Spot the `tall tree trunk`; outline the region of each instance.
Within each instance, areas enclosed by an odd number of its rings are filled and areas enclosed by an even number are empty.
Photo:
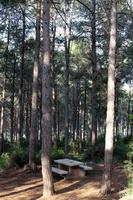
[[[3,151],[3,142],[4,138],[3,133],[4,125],[3,127],[4,123],[4,115],[5,101],[6,87],[6,72],[7,68],[6,70],[7,66],[7,62],[6,64],[5,62],[4,67],[3,82],[2,96],[2,100],[1,113],[1,119],[0,123],[1,121],[0,126],[0,155]]]
[[[133,118],[131,118],[131,123],[130,121],[131,127],[131,137],[133,137]],[[133,101],[131,101],[132,105],[131,103],[131,114],[133,117]]]
[[[13,68],[12,83],[12,89],[11,104],[11,134],[10,132],[11,138],[11,143],[13,143],[14,131],[14,105],[15,91],[15,83],[16,69],[16,58],[14,54],[14,64]]]
[[[51,77],[50,58],[50,35],[49,31],[50,21],[50,1],[44,0],[43,5],[43,25],[44,53],[43,62],[42,81],[42,165],[43,185],[43,196],[44,198],[53,195],[54,191],[53,181],[52,176],[50,160],[51,143],[52,135],[52,121],[51,102],[51,92],[52,94],[51,87],[51,83],[50,79]]]
[[[3,143],[4,137],[3,139],[4,119],[4,113],[6,93],[6,86],[7,76],[6,78],[7,68],[8,62],[9,50],[10,34],[10,19],[8,19],[8,23],[7,42],[5,53],[5,56],[3,68],[4,72],[3,70],[3,83],[2,96],[2,100],[1,113],[0,120],[1,118],[0,123],[0,154],[2,153],[3,149]]]
[[[38,85],[38,129],[39,139],[41,143],[42,131],[41,127],[42,113],[42,69],[41,66],[39,70]]]
[[[116,19],[117,5],[116,0],[112,0],[111,18],[110,27],[111,25],[110,35],[109,54],[109,59],[108,78],[107,99],[107,109],[106,128],[105,149],[104,166],[104,170],[102,183],[101,192],[104,194],[106,194],[111,192],[111,172],[112,168],[113,150],[113,135],[114,117],[114,111],[115,93],[115,80],[116,54]]]
[[[58,127],[57,131],[58,139],[60,139],[60,103],[58,99],[57,100],[57,127]]]
[[[57,144],[57,137],[58,139],[57,132],[57,120],[56,116],[57,112],[57,92],[56,77],[55,61],[55,44],[56,28],[56,16],[53,17],[52,28],[52,57],[51,55],[52,72],[53,85],[51,86],[53,86],[52,89],[52,108],[53,124],[53,137],[52,142],[53,140],[54,144]]]
[[[77,109],[75,99],[75,95],[76,95],[74,91],[73,94],[73,142],[75,140],[75,136],[76,124],[77,113]]]
[[[76,139],[80,139],[80,102],[81,98],[80,83],[80,79],[78,79],[77,82],[77,87],[76,85],[77,89],[76,87],[77,92],[76,90],[77,94],[77,99],[75,99],[76,101]]]
[[[114,85],[116,85],[115,90],[115,115],[114,119],[115,127],[115,136],[117,137],[119,134],[119,118],[118,114],[119,112],[118,111],[120,110],[119,106],[120,108],[119,103],[119,91],[120,89],[118,77],[116,80],[116,84]]]
[[[38,128],[39,138],[38,138],[40,141],[41,143],[42,135],[41,123],[42,117],[42,95],[40,95],[42,94],[38,95]],[[42,91],[42,87],[39,87],[39,91],[41,89]],[[38,84],[41,85],[43,84]]]
[[[130,109],[131,105],[131,99],[130,94],[129,92],[128,103],[127,108],[128,106],[127,111],[127,126],[126,124],[127,128],[127,138],[129,135],[130,121],[130,111],[131,107]]]
[[[85,144],[85,140],[86,134],[85,135],[86,132],[86,101],[87,91],[86,82],[85,80],[84,93],[84,108],[83,121],[83,140]]]
[[[30,129],[29,125],[30,127],[30,122],[29,118],[30,114],[30,111],[29,106],[30,108],[29,103],[29,91],[27,90],[26,98],[26,102],[25,115],[26,120],[25,125],[25,132],[26,140],[29,141],[30,144],[29,136],[30,138],[29,131],[30,133]],[[29,152],[30,154],[30,150],[29,148]]]
[[[37,135],[37,106],[38,88],[38,84],[39,66],[39,61],[40,43],[40,27],[41,9],[41,0],[36,0],[36,33],[35,50],[35,57],[33,71],[33,75],[32,92],[32,100],[31,117],[31,125],[30,138],[29,155],[29,165],[30,165],[33,170],[35,166],[35,150]]]
[[[91,139],[92,145],[95,145],[97,136],[97,117],[96,110],[97,106],[96,93],[96,82],[97,70],[96,72],[97,65],[96,48],[96,0],[92,0],[92,18],[91,25],[92,31],[91,35],[92,43],[92,128]]]
[[[20,82],[19,97],[19,103],[18,118],[19,116],[18,121],[18,135],[17,139],[19,143],[20,139],[21,137],[22,139],[23,129],[24,115],[23,111],[24,113],[24,101],[23,103],[24,97],[23,99],[24,95],[24,70],[25,54],[25,31],[26,27],[25,14],[26,4],[26,0],[23,0],[22,5],[23,3],[22,9],[21,7],[22,11],[22,17],[23,21],[22,19],[23,28],[22,37],[21,58],[21,63],[20,67],[21,65],[20,74]]]
[[[68,148],[69,132],[69,73],[70,57],[70,40],[71,24],[70,13],[70,9],[71,1],[69,0],[65,0],[65,19],[66,23],[64,27],[64,35],[65,41],[64,46],[65,44],[65,63],[64,80],[64,94],[65,110],[65,153],[67,156],[68,152]]]
[[[25,109],[25,135],[28,142],[29,140],[29,144],[30,143],[29,139],[30,141],[30,134],[31,120],[31,109],[32,105],[31,107],[32,99],[32,85],[30,81],[28,82],[27,80],[27,89],[25,101],[26,102]]]
[[[79,91],[80,83],[78,78],[76,81],[76,85],[74,89],[73,100],[73,140],[77,139],[76,138],[76,133],[75,135],[76,130],[77,116],[77,112],[78,102],[79,98],[78,100],[79,95]]]
[[[79,140],[79,147],[80,153],[83,149],[82,147],[83,137],[83,114],[82,103],[82,99],[81,98],[82,92],[80,92],[80,96],[79,107],[79,137],[80,135]]]
[[[57,92],[56,85],[54,82],[54,85],[52,93],[52,105],[53,103],[52,107],[53,121],[53,140],[54,144],[57,144],[58,135],[57,134],[57,120],[56,115],[57,117],[56,113],[57,115]]]

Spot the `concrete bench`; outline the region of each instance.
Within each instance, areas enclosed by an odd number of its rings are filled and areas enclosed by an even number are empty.
[[[84,170],[85,171],[92,171],[93,169],[93,167],[84,165],[80,165],[80,168]]]
[[[52,172],[60,175],[63,176],[68,174],[68,171],[63,170],[58,168],[52,167]]]

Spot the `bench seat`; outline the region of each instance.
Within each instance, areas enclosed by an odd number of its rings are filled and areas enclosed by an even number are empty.
[[[81,168],[86,171],[90,171],[93,170],[93,167],[84,165],[80,165],[80,169]]]
[[[65,175],[69,174],[67,173],[69,172],[58,168],[52,167],[52,172],[58,174],[62,176]]]

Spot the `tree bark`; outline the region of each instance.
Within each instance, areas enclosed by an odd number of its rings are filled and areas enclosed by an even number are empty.
[[[59,140],[60,138],[60,103],[58,99],[57,100],[57,134]]]
[[[80,89],[81,91],[80,86],[80,80],[81,79],[77,80],[76,90],[77,94],[77,99],[75,99],[76,101],[76,139],[80,140],[80,113],[81,115],[80,110],[80,105],[81,97],[81,93]]]
[[[96,13],[95,15],[96,11],[96,0],[92,0],[92,18],[91,25],[92,31],[91,35],[92,45],[92,128],[91,139],[92,145],[95,145],[97,136],[97,117],[96,110],[97,106],[96,93],[96,78],[97,74],[96,70],[97,66],[96,47]]]
[[[51,58],[52,70],[52,75],[53,83],[52,87],[53,85],[52,90],[52,108],[53,124],[53,136],[52,140],[55,145],[57,144],[57,137],[58,139],[57,132],[57,120],[56,116],[57,112],[57,91],[56,76],[55,61],[55,44],[56,28],[56,16],[53,17],[52,28],[52,50],[51,54],[52,54]]]
[[[77,116],[78,118],[77,114],[78,110],[77,112],[78,108],[79,96],[80,89],[79,91],[80,86],[80,82],[78,78],[76,81],[76,85],[74,89],[73,100],[73,140],[75,140],[77,136],[77,134],[75,134],[76,130],[77,120]]]
[[[115,136],[117,137],[119,134],[119,115],[118,117],[119,112],[118,111],[120,110],[119,101],[119,93],[120,87],[119,80],[120,79],[116,78],[116,82],[115,86],[116,84],[115,89],[115,115],[114,119],[115,127]]]
[[[3,83],[2,96],[2,100],[1,113],[0,120],[1,118],[0,123],[0,154],[2,153],[3,149],[3,142],[4,138],[3,133],[4,129],[3,131],[4,127],[4,110],[5,106],[6,94],[6,90],[7,74],[7,70],[9,51],[10,34],[10,19],[8,19],[8,28],[7,32],[8,30],[7,35],[7,43],[5,51],[5,56],[3,68],[4,72],[3,73]]]
[[[131,137],[133,137],[133,118],[131,118],[131,123],[130,121],[131,125]],[[133,100],[131,103],[131,114],[133,117]]]
[[[83,121],[83,140],[85,144],[86,130],[86,103],[87,91],[86,82],[85,80],[84,93],[84,108]]]
[[[65,0],[65,23],[66,21],[64,28],[64,32],[65,44],[64,42],[65,50],[65,62],[64,79],[64,94],[65,110],[65,153],[67,156],[68,152],[68,148],[69,132],[69,73],[70,57],[70,41],[71,27],[70,29],[71,25],[70,10],[71,1],[69,0],[70,1]]]
[[[41,0],[36,0],[36,33],[35,50],[35,57],[33,69],[33,75],[32,92],[32,100],[31,117],[31,123],[30,138],[29,155],[29,164],[32,169],[34,169],[35,165],[35,150],[37,135],[37,106],[38,88],[38,84],[39,66],[39,61],[40,43],[40,27],[41,9]]]
[[[22,13],[22,18],[23,18],[22,22],[23,26],[22,39],[22,43],[21,58],[20,80],[19,98],[19,103],[18,118],[19,116],[18,123],[18,134],[17,139],[19,143],[20,141],[20,140],[22,137],[23,133],[23,129],[24,115],[23,110],[24,112],[24,101],[23,103],[24,97],[23,99],[24,95],[24,70],[25,54],[25,31],[26,27],[25,14],[26,4],[26,0],[23,0]]]
[[[102,194],[106,194],[111,192],[111,172],[112,168],[113,150],[113,135],[114,117],[114,111],[115,93],[115,81],[116,55],[116,19],[117,5],[116,0],[112,0],[111,18],[110,25],[110,35],[109,54],[109,59],[108,78],[107,99],[107,108],[106,127],[105,148],[104,169],[102,184],[101,191]]]
[[[50,35],[49,31],[50,21],[50,1],[44,0],[43,3],[43,36],[44,42],[43,40],[44,48],[43,66],[42,77],[42,159],[41,157],[42,162],[42,166],[43,184],[43,197],[45,198],[50,196],[53,195],[54,191],[53,181],[52,176],[50,160],[51,143],[52,135],[52,120],[51,101],[51,93],[52,95],[51,87],[51,83],[50,79],[51,77],[50,58]]]
[[[30,144],[30,134],[31,120],[31,109],[32,105],[31,107],[32,99],[32,85],[30,81],[27,81],[27,91],[25,95],[25,103],[26,101],[25,106],[25,134],[27,141],[29,141]]]
[[[127,138],[130,134],[129,132],[130,124],[130,116],[131,110],[130,112],[131,106],[131,101],[130,92],[129,94],[128,100],[127,111],[127,125],[126,123],[127,129]]]
[[[14,131],[14,105],[15,91],[15,83],[16,69],[16,58],[14,54],[14,64],[13,68],[12,83],[12,89],[11,104],[11,131],[10,135],[11,139],[10,138],[11,143],[13,143]]]

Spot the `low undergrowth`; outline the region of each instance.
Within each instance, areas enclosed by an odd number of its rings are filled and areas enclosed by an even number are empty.
[[[128,159],[124,161],[125,172],[127,176],[128,180],[128,186],[125,193],[122,198],[121,200],[132,200],[133,198],[133,139],[131,142],[130,140],[129,146],[129,150],[127,154],[127,157]]]
[[[70,142],[69,151],[68,157],[71,158],[85,162],[89,162],[92,158],[92,153],[96,162],[103,162],[104,156],[104,135],[101,135],[97,140],[96,144],[94,148],[93,147],[89,142],[82,142],[82,143],[78,140]],[[0,157],[0,169],[8,168],[15,165],[22,166],[28,163],[29,150],[29,146],[28,142],[24,139],[21,140],[20,144],[16,144],[10,145],[6,142],[5,151]],[[114,160],[118,162],[123,162],[127,168],[128,168],[129,162],[126,162],[130,160],[130,163],[132,163],[132,148],[133,142],[131,138],[127,138],[121,139],[122,138],[117,138],[117,139],[114,143]],[[64,151],[64,141],[58,141],[58,145],[52,145],[51,154],[51,160],[53,160],[66,157]],[[36,154],[36,162],[37,164],[41,164],[41,143],[39,142],[37,143]]]

